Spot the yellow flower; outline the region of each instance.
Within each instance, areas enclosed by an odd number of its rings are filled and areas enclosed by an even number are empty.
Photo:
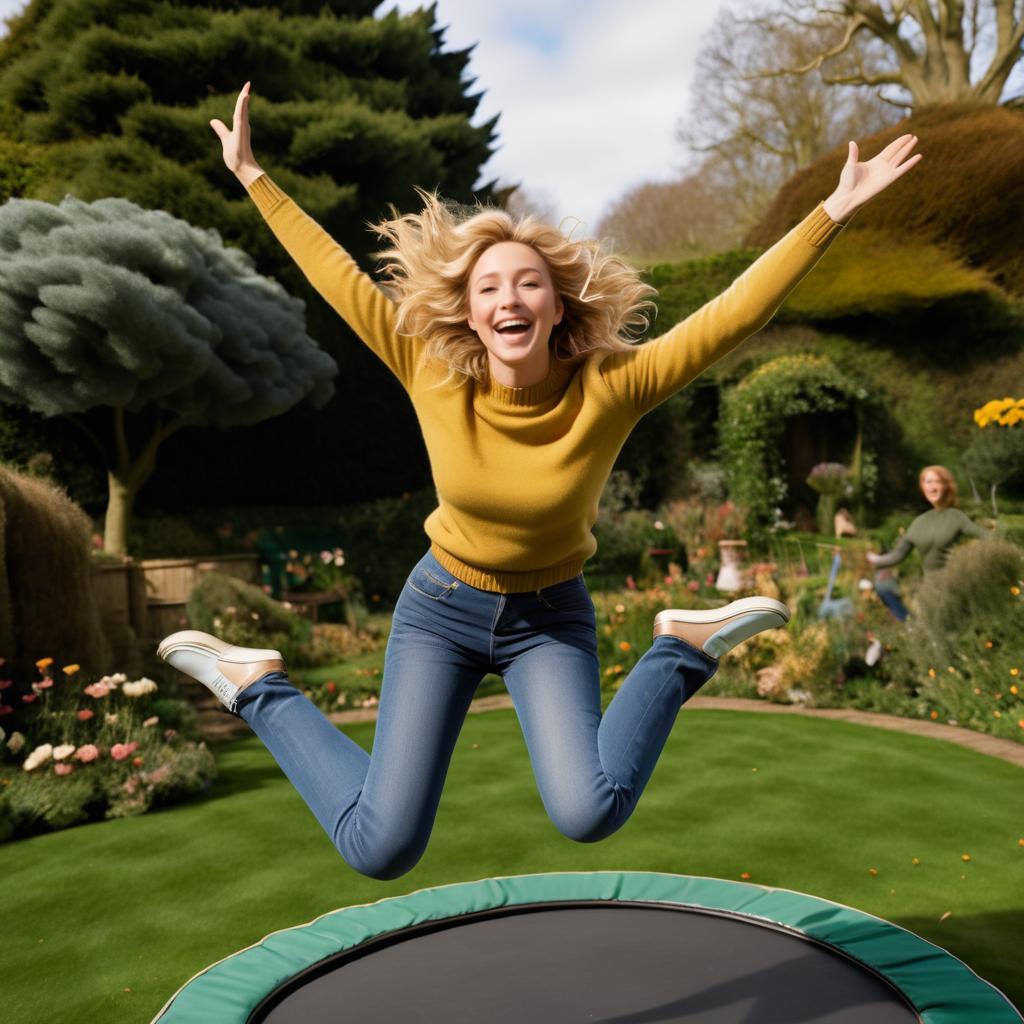
[[[935,679],[937,674],[935,668],[928,668],[928,674],[930,678]]]
[[[913,857],[911,862],[913,866],[919,866],[921,862],[919,858],[915,857]]]
[[[993,717],[1000,718],[1001,718],[1001,711],[997,710],[996,710],[994,711],[993,712]]]
[[[42,658],[35,662],[37,668],[42,672],[46,670],[53,662],[54,658]]]
[[[1012,684],[1009,688],[1009,692],[1015,696],[1018,694],[1019,690],[1016,684]]]
[[[970,862],[972,858],[969,853],[965,853],[961,855],[961,860],[965,862]]]
[[[62,670],[66,675],[70,676],[78,672],[81,666],[77,664],[72,664],[63,667]]]
[[[1019,674],[1019,669],[1016,667],[1014,667],[1009,670],[1011,677],[1017,677]]]
[[[1016,597],[1021,595],[1021,591],[1020,587],[1016,586],[1012,586],[1010,589],[1011,594]]]

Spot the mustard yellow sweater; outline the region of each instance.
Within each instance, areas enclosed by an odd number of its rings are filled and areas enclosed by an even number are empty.
[[[767,323],[795,285],[810,270],[842,228],[830,219],[822,204],[765,253],[723,293],[657,339],[622,352],[595,352],[573,366],[554,361],[548,378],[532,387],[512,388],[490,381],[484,386],[464,377],[432,390],[447,374],[447,367],[421,360],[422,339],[396,334],[394,304],[339,245],[264,173],[248,185],[248,192],[276,236],[320,294],[399,379],[414,405],[429,456],[439,504],[424,522],[433,555],[455,576],[475,588],[506,593],[534,590],[575,577],[597,547],[591,530],[597,518],[599,498],[619,451],[638,420]]]

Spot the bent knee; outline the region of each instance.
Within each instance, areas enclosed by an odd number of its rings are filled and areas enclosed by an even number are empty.
[[[368,841],[363,837],[355,838],[341,836],[334,844],[348,865],[361,874],[380,881],[388,881],[399,877],[410,871],[419,862],[426,848],[426,840],[417,836],[393,837],[377,841]]]
[[[583,804],[552,806],[548,807],[549,817],[559,832],[567,838],[580,843],[594,843],[606,838],[618,830],[627,819],[632,808],[624,806],[619,800],[610,800],[597,804],[587,805]]]

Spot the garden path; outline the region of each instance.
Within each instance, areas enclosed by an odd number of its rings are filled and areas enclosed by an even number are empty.
[[[687,703],[686,709],[734,710],[781,714],[797,714],[833,719],[942,740],[1024,767],[1024,745],[963,728],[934,722],[844,708],[836,709],[807,708],[801,705],[782,705],[761,700],[697,695]],[[199,709],[200,731],[205,739],[215,740],[232,738],[249,731],[245,723],[214,708],[212,704]],[[376,720],[377,708],[364,708],[330,713],[328,717],[335,725]],[[478,698],[471,703],[470,713],[513,708],[511,698],[506,694]]]

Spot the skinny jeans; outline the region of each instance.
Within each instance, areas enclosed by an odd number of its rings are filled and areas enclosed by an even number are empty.
[[[412,869],[426,848],[454,747],[475,690],[486,673],[499,673],[513,699],[543,804],[555,827],[572,840],[591,843],[612,834],[627,821],[649,779],[682,704],[716,672],[717,661],[681,639],[660,635],[628,674],[602,717],[594,607],[582,576],[535,591],[505,594],[476,589],[447,572],[429,552],[412,570],[397,602],[387,648],[372,756],[342,733],[281,672],[269,673],[240,692],[235,709],[261,739],[349,865],[360,873],[379,879],[393,879]]]

